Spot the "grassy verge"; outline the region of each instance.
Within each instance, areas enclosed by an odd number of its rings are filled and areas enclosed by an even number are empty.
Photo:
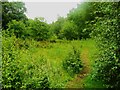
[[[96,72],[94,72],[95,68],[94,66],[95,64],[95,60],[97,56],[97,54],[99,51],[96,45],[96,42],[93,40],[87,40],[89,41],[84,41],[83,44],[84,47],[82,48],[83,52],[85,47],[86,48],[88,49],[88,58],[90,62],[90,68],[91,70],[87,76],[87,78],[86,76],[83,80],[84,85],[83,88],[104,88],[103,83],[99,81],[96,81],[92,79],[92,74]]]

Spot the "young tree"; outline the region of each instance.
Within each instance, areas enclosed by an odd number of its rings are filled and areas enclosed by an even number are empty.
[[[91,4],[90,6],[90,3],[85,3],[87,2],[79,4],[78,4],[77,8],[73,9],[68,13],[67,18],[70,22],[71,20],[76,26],[77,24],[78,29],[77,33],[78,31],[78,38],[81,39],[85,38],[85,39],[90,37],[90,35],[88,34],[90,34],[92,30],[90,26],[90,29],[88,23],[85,22],[91,22],[89,21],[94,20],[94,16],[92,15],[91,14],[93,8]]]
[[[57,21],[52,23],[50,26],[50,30],[52,33],[53,34],[56,36],[57,36],[58,39],[62,39],[61,38],[59,35],[59,33],[60,33],[65,21],[65,18],[61,17],[60,18],[59,16]]]
[[[26,28],[24,23],[21,21],[12,20],[10,23],[8,23],[7,27],[8,25],[7,32],[8,32],[7,35],[8,33],[11,37],[14,33],[16,37],[19,38],[24,38],[25,32],[25,28]]]
[[[34,21],[31,22],[30,26],[32,30],[32,35],[34,36],[32,36],[35,40],[39,41],[43,40],[47,40],[50,36],[49,31],[49,25],[47,23],[43,22],[45,20],[42,19],[41,21],[41,18],[35,18]]]
[[[25,21],[27,18],[25,14],[26,10],[25,5],[23,2],[11,2],[5,1],[7,2],[2,2],[2,26],[5,30],[7,28],[7,24],[13,20],[17,20],[17,21],[21,20]]]
[[[66,38],[64,39],[70,40],[77,39],[78,34],[77,29],[77,27],[73,22],[67,21],[66,20],[63,26],[61,32],[60,30],[60,35],[58,35],[62,37],[60,38]]]

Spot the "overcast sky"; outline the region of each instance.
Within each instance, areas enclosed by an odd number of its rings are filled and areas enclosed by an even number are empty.
[[[77,5],[77,2],[26,2],[25,5],[26,3],[27,11],[27,15],[29,18],[40,17],[44,17],[47,21],[49,23],[56,20],[58,17],[59,16],[61,16],[66,17],[66,16],[70,9],[71,10],[73,7],[74,9]]]
[[[33,18],[38,17],[44,17],[47,22],[50,23],[57,20],[58,16],[61,16],[66,17],[67,13],[73,8],[76,8],[77,4],[81,2],[79,1],[84,1],[82,0],[55,0],[57,1],[53,0],[8,0],[11,1],[22,1],[24,2],[27,9],[27,13],[26,14],[28,17],[29,18],[35,19]]]

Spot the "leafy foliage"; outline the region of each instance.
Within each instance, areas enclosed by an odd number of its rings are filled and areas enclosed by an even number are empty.
[[[93,14],[91,14],[93,7],[93,6],[88,3],[81,3],[83,4],[78,4],[77,8],[72,9],[69,13],[68,13],[66,18],[59,17],[57,21],[54,23],[53,23],[50,25],[53,32],[58,38],[59,39],[64,39],[71,40],[75,39],[75,40],[79,39],[83,39],[90,38],[90,34],[92,30],[92,29],[89,23],[90,22],[93,20],[94,20],[94,18]]]
[[[80,55],[79,51],[75,50],[74,46],[73,48],[73,52],[70,52],[68,56],[67,56],[63,62],[63,67],[69,74],[73,76],[74,74],[78,74],[82,69],[83,66],[81,60],[80,59]]]
[[[39,41],[43,40],[47,40],[50,36],[49,31],[49,25],[48,27],[47,23],[41,21],[41,18],[34,18],[36,19],[32,22],[30,24],[31,32],[32,30],[31,34],[34,34],[32,36],[35,40]]]
[[[3,19],[2,20],[2,25],[3,29],[2,34],[3,35],[2,40],[3,45],[2,50],[2,67],[2,78],[3,88],[11,89],[20,88],[24,88],[28,89],[30,88],[34,89],[38,88],[45,89],[58,87],[62,87],[69,80],[65,78],[60,81],[56,78],[63,76],[65,76],[60,68],[56,68],[49,63],[45,57],[41,56],[37,56],[32,56],[35,50],[39,48],[43,48],[43,50],[50,49],[54,46],[47,45],[49,44],[43,41],[51,39],[49,41],[56,43],[56,39],[63,39],[70,40],[79,39],[77,40],[89,38],[91,37],[96,39],[99,49],[98,57],[96,61],[95,70],[97,70],[93,73],[93,77],[96,79],[104,82],[106,87],[110,87],[111,88],[115,87],[116,88],[120,87],[120,75],[119,71],[120,67],[120,31],[119,27],[120,19],[120,2],[105,2],[95,3],[97,2],[82,3],[77,6],[77,8],[71,10],[68,14],[66,18],[59,17],[57,21],[51,24],[47,24],[43,18],[27,19],[25,14],[26,10],[24,3],[20,2],[2,2],[2,8],[3,6],[2,15]],[[73,51],[69,53],[67,57],[63,61],[63,68],[72,76],[79,73],[82,69],[83,66],[80,57],[80,53],[73,47]],[[57,48],[57,53],[60,54],[59,48]],[[57,44],[60,45],[63,41],[57,40],[61,43]],[[44,42],[43,44],[37,41]],[[1,14],[1,7],[0,9],[0,16]],[[1,21],[0,24],[1,26]],[[1,36],[1,31],[0,34]]]
[[[7,27],[8,26],[7,30],[5,32],[10,36],[14,35],[18,38],[26,39],[24,38],[33,39],[39,41],[46,40],[50,37],[49,28],[48,23],[47,25],[44,21],[43,23],[40,18],[36,18],[35,20],[29,20],[24,23],[23,21],[19,21],[13,20],[9,23],[8,23]]]
[[[50,31],[53,36],[54,34],[54,38],[55,37],[58,39],[62,39],[62,36],[61,38],[60,33],[64,24],[65,20],[66,19],[62,17],[58,17],[57,21],[52,23],[51,25],[50,23]]]
[[[18,88],[25,89],[40,89],[57,88],[55,87],[59,88],[64,87],[66,83],[66,82],[71,78],[65,75],[67,75],[63,70],[61,66],[57,68],[56,69],[56,64],[52,63],[49,62],[48,58],[47,58],[41,54],[40,53],[40,52],[43,53],[42,50],[47,49],[47,50],[51,50],[51,48],[49,48],[49,44],[47,44],[48,42],[44,44],[45,43],[38,42],[34,40],[26,39],[24,40],[20,38],[16,38],[16,36],[9,36],[5,35],[5,31],[3,31],[3,35],[2,39],[3,43],[2,52],[2,87],[5,89],[20,89]],[[53,62],[57,59],[54,60],[53,58],[52,62]],[[40,47],[37,46],[40,45]],[[54,53],[54,48],[53,51]],[[60,77],[62,78],[57,78]],[[45,42],[44,40],[43,42]],[[56,46],[58,46],[57,44]],[[51,55],[51,52],[50,53]],[[59,53],[58,54],[59,56]]]
[[[10,21],[15,20],[19,21],[20,20],[24,21],[28,19],[27,18],[25,14],[26,10],[25,5],[23,2],[11,2],[5,1],[7,2],[2,2],[2,28],[7,29],[7,25]]]
[[[118,23],[120,22],[119,19],[119,14],[120,14],[119,10],[120,2],[112,2],[108,3],[93,3],[95,9],[94,13],[96,17],[94,26],[94,30],[92,34],[95,35],[96,40],[100,42],[98,44],[101,52],[99,54],[99,58],[97,60],[96,66],[97,70],[96,75],[97,80],[101,80],[105,82],[107,87],[112,87],[110,88],[117,87],[117,89],[120,85],[120,76],[119,72],[120,64],[120,55],[119,51],[120,45],[120,34],[119,25]]]
[[[78,34],[76,30],[77,28],[77,27],[74,23],[67,21],[65,21],[61,31],[60,34],[61,38],[66,38],[64,39],[70,40],[77,39]]]
[[[10,35],[16,34],[14,35],[18,38],[24,38],[25,32],[25,24],[21,21],[12,20],[9,24],[8,22],[8,29],[7,27],[8,35],[12,36]]]
[[[42,58],[38,58],[37,62],[33,61],[28,61],[31,60],[32,60],[27,51],[26,53],[23,48],[22,51],[20,48],[16,46],[17,44],[15,43],[19,41],[14,37],[13,36],[11,37],[6,37],[8,38],[3,37],[2,58],[2,80],[3,88],[11,89],[20,88],[31,88],[33,89],[40,88],[44,89],[49,87],[48,75],[47,77],[46,72],[46,70],[44,70],[46,65],[46,60],[41,57]],[[23,58],[23,52],[28,54],[29,55],[25,58]],[[39,71],[40,73],[37,72]]]
[[[90,34],[92,30],[91,27],[89,27],[88,23],[85,22],[88,22],[94,19],[94,18],[91,14],[90,12],[92,12],[93,7],[88,3],[85,2],[85,3],[78,4],[77,7],[78,8],[73,9],[68,13],[67,18],[70,22],[72,22],[77,26],[76,30],[78,34],[77,37],[77,39],[83,39],[90,38],[90,35],[88,34]]]

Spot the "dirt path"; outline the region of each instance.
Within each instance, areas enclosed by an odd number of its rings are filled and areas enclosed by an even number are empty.
[[[87,48],[85,48],[81,53],[81,59],[83,63],[84,66],[83,70],[79,73],[81,74],[79,74],[74,78],[76,79],[72,79],[74,80],[68,82],[66,86],[68,88],[83,88],[84,86],[84,82],[83,82],[85,77],[89,74],[90,70],[90,62],[88,56],[89,56],[88,53],[89,53]]]

